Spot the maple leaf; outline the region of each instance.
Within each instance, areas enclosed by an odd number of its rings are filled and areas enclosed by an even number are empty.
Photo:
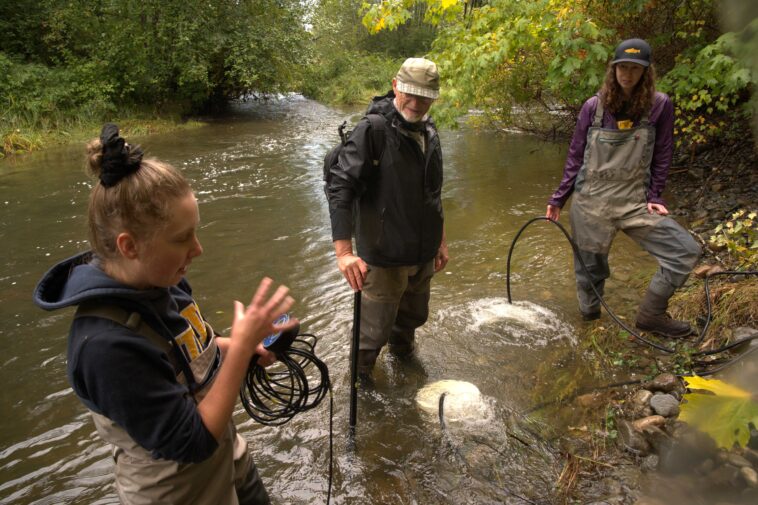
[[[750,437],[749,422],[758,427],[758,403],[752,400],[751,393],[740,388],[716,379],[707,379],[696,376],[683,378],[691,390],[709,391],[714,394],[705,394],[701,392],[692,392],[685,394],[682,398],[687,401],[682,404],[679,419],[686,422],[711,436],[719,446],[730,450],[736,442],[740,447],[745,447]]]

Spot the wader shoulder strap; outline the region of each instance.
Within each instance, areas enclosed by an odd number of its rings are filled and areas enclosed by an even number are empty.
[[[595,113],[593,118],[592,127],[602,127],[602,120],[604,112],[603,99],[602,95],[598,95],[597,103]]]
[[[601,127],[604,112],[603,99],[602,95],[598,95],[597,105],[593,119],[592,126],[595,127]],[[641,126],[649,126],[649,111],[646,111],[642,117],[640,121]]]
[[[135,311],[129,311],[125,309],[111,304],[93,302],[89,301],[79,305],[75,314],[75,318],[86,317],[97,317],[110,320],[131,330],[147,339],[167,355],[171,364],[177,372],[177,379],[182,383],[186,383],[187,372],[183,363],[176,357],[175,345],[164,338],[144,321],[139,313]],[[189,377],[193,377],[190,373]]]
[[[649,124],[649,111],[646,111],[643,115],[640,121],[640,126],[648,126]]]

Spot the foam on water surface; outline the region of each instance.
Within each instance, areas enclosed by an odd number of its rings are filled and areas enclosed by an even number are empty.
[[[468,382],[456,380],[441,380],[426,385],[417,392],[415,400],[420,409],[430,414],[437,416],[439,412],[439,400],[441,395],[445,393],[444,406],[444,417],[446,421],[457,422],[488,422],[493,416],[492,400],[483,396],[475,385]]]
[[[478,333],[486,331],[496,333],[499,339],[503,342],[514,345],[528,347],[543,347],[554,341],[568,338],[572,343],[575,339],[572,327],[561,319],[558,314],[547,308],[527,301],[518,301],[511,304],[504,298],[485,298],[470,302],[458,310],[464,311],[468,320],[467,330]]]

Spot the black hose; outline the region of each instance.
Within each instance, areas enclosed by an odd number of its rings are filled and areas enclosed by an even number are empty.
[[[314,335],[300,334],[294,341],[291,347],[285,351],[276,354],[278,360],[269,370],[260,366],[254,361],[250,366],[240,391],[240,398],[243,406],[250,417],[264,425],[275,426],[284,424],[297,414],[314,408],[322,401],[331,386],[326,365],[316,357],[314,351],[317,340]],[[308,375],[314,369],[318,374],[318,381],[314,384]]]
[[[523,231],[531,224],[538,221],[547,221],[557,226],[570,244],[574,255],[589,278],[591,278],[587,267],[579,252],[579,248],[565,228],[555,220],[542,216],[530,220],[519,229],[511,243],[507,259],[506,283],[508,303],[512,303],[510,279],[511,273],[511,259],[515,245]],[[651,347],[670,354],[676,353],[677,350],[647,340],[617,317],[597,290],[592,282],[591,288],[614,322],[626,331],[637,340]],[[758,271],[724,271],[715,273],[705,277],[704,284],[706,303],[706,319],[697,341],[696,345],[702,343],[709,327],[712,313],[708,280],[710,276],[731,275],[758,275]],[[691,353],[691,356],[701,356],[717,354],[731,349],[740,345],[758,338],[758,334],[733,342],[716,349]],[[732,360],[716,370],[708,371],[697,371],[698,375],[710,375],[731,365],[742,357]]]
[[[444,392],[439,396],[438,407],[438,415],[441,428],[444,432],[447,429],[446,424],[444,416],[444,400],[448,392]]]
[[[285,424],[297,414],[318,407],[328,391],[330,400],[329,425],[329,467],[328,476],[327,505],[330,501],[333,473],[333,395],[327,366],[315,356],[315,346],[318,340],[313,334],[299,334],[287,350],[276,353],[277,362],[267,369],[257,364],[257,356],[252,360],[240,390],[240,399],[245,410],[251,418],[265,425],[274,426]]]
[[[591,278],[587,267],[583,259],[579,253],[578,247],[564,227],[558,222],[546,217],[537,217],[532,219],[522,226],[512,241],[507,260],[507,278],[506,276],[507,287],[508,303],[512,303],[510,284],[511,259],[513,250],[516,242],[525,228],[534,222],[544,220],[556,225],[562,232],[571,245],[574,255],[579,261],[581,266],[590,279]],[[667,353],[675,353],[675,350],[650,341],[641,336],[617,317],[613,311],[611,310],[593,284],[591,284],[592,289],[602,305],[611,317],[618,325],[644,344]]]

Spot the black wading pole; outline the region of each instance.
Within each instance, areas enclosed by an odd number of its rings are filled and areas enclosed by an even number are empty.
[[[358,360],[361,308],[361,291],[354,292],[354,312],[353,317],[352,340],[350,354],[350,400],[349,423],[349,435],[354,447],[354,442],[357,411],[357,392],[358,370]]]

